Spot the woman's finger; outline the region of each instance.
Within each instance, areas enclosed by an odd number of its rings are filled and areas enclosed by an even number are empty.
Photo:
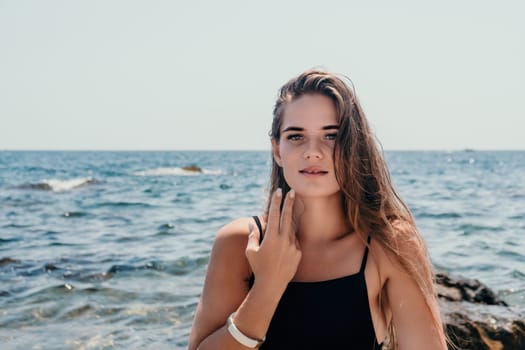
[[[267,225],[266,234],[267,238],[268,238],[275,234],[278,234],[279,230],[280,222],[280,206],[282,199],[282,191],[279,187],[273,194],[271,200],[268,216],[268,221]]]
[[[285,199],[281,216],[280,228],[280,232],[285,235],[289,235],[290,241],[294,242],[295,238],[295,231],[293,228],[293,206],[295,198],[295,192],[292,188],[287,194]]]

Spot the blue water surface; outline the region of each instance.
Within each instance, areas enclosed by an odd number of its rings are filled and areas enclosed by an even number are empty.
[[[224,224],[236,218],[261,213],[264,203],[270,163],[269,152],[200,151],[144,152],[2,151],[0,155],[0,341],[3,349],[17,349],[186,348],[193,315],[202,287],[210,251],[216,231]],[[408,152],[394,151],[385,153],[394,183],[414,214],[437,268],[484,282],[510,304],[525,306],[525,151],[477,152]],[[201,173],[183,169],[191,164],[203,168]]]

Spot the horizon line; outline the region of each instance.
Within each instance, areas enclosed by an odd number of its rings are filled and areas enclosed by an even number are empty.
[[[269,152],[271,148],[265,149],[130,149],[73,149],[52,149],[54,148],[46,149],[15,148],[7,149],[9,148],[4,149],[0,148],[0,152],[80,152],[264,152]],[[498,152],[499,151],[525,151],[525,148],[503,149],[479,148],[471,148],[467,147],[465,148],[461,148],[435,149],[431,148],[425,149],[405,149],[401,148],[383,149],[381,150],[387,152],[391,151],[408,152],[455,152],[460,151],[465,152],[488,151]]]

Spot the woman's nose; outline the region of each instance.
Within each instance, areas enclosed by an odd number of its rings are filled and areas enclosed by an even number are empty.
[[[317,142],[313,141],[307,145],[307,148],[304,153],[304,158],[307,159],[315,158],[316,159],[322,159],[323,157],[322,151],[319,144]]]

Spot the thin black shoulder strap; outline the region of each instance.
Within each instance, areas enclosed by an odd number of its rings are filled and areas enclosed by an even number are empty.
[[[260,241],[261,243],[264,237],[264,234],[261,223],[258,216],[253,216],[253,218],[258,228],[260,235]]]
[[[367,260],[368,250],[371,240],[371,236],[369,235],[367,240],[367,244],[368,244],[365,248],[365,250],[361,265],[360,269],[360,273],[363,273],[365,269]]]

